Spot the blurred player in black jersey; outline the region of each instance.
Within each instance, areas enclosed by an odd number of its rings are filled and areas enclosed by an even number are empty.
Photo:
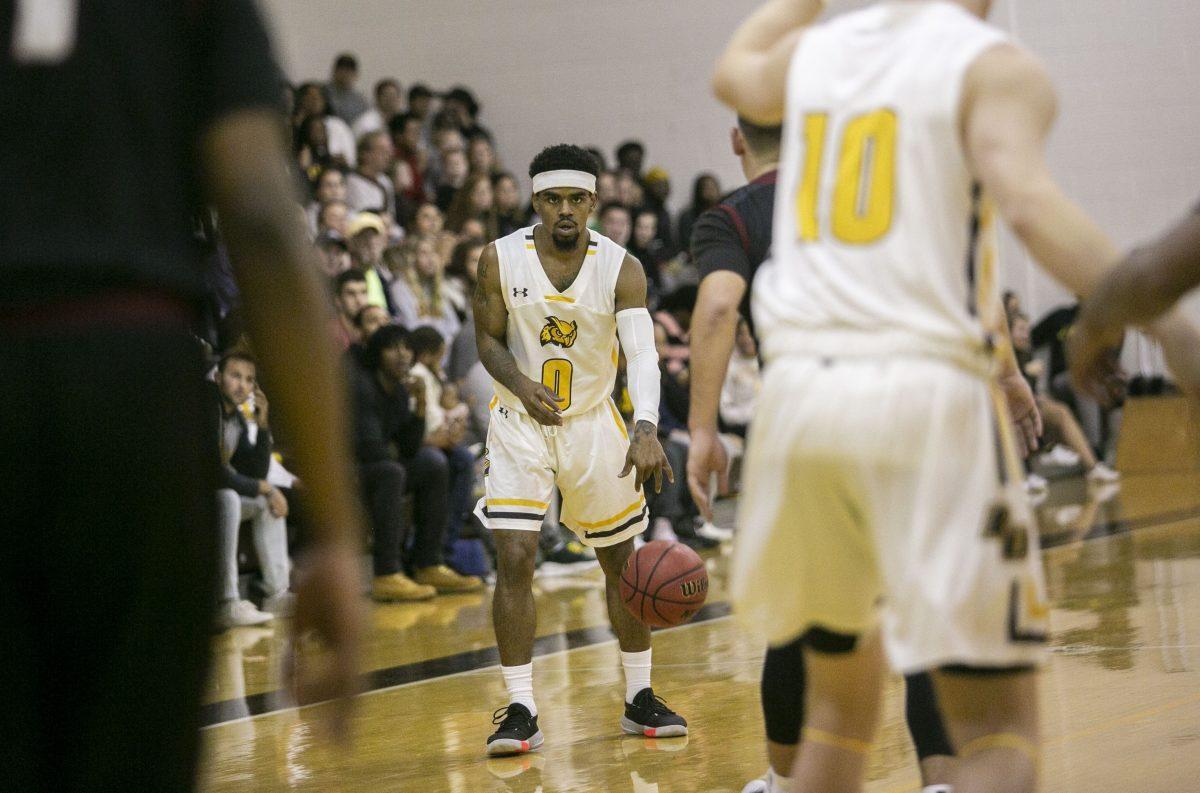
[[[731,133],[733,150],[749,183],[723,198],[717,205],[700,216],[693,229],[691,251],[702,281],[692,320],[689,430],[691,438],[687,470],[689,489],[707,521],[712,519],[711,480],[716,474],[724,491],[729,462],[718,436],[718,404],[740,316],[752,322],[749,309],[750,285],[759,266],[769,257],[781,128],[763,127],[741,119]],[[761,691],[770,767],[766,775],[747,784],[742,793],[771,793],[784,789],[800,739],[804,708],[804,663],[801,639],[767,651],[762,674]],[[942,723],[930,678],[926,673],[906,677],[907,691],[906,717],[913,737],[927,791],[941,791],[952,751]]]
[[[286,434],[316,517],[318,538],[297,585],[296,629],[317,632],[333,653],[318,678],[301,669],[301,698],[338,699],[333,726],[344,726],[346,696],[353,691],[358,628],[355,554],[360,520],[352,486],[337,367],[324,330],[323,295],[291,192],[278,100],[280,79],[253,0],[111,0],[104,2],[18,0],[0,6],[0,342],[0,460],[2,548],[0,555],[0,668],[4,668],[7,701],[0,717],[5,790],[179,791],[194,785],[200,707],[215,600],[216,433],[205,405],[202,356],[190,332],[204,289],[200,257],[191,240],[191,216],[206,201],[214,206],[236,269],[248,325],[266,372],[279,429]]]

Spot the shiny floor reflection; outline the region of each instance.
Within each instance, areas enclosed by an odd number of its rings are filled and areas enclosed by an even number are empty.
[[[689,718],[693,732],[689,739],[654,740],[622,736],[618,726],[623,686],[615,641],[605,640],[602,581],[595,574],[538,582],[539,632],[549,653],[535,660],[535,682],[546,744],[540,752],[517,758],[487,761],[482,752],[493,710],[506,700],[496,667],[457,672],[439,659],[456,655],[463,665],[480,664],[492,647],[489,595],[449,597],[426,604],[376,607],[368,661],[379,682],[394,674],[439,676],[373,691],[361,697],[353,747],[332,748],[317,738],[311,710],[286,709],[277,695],[279,657],[285,641],[281,630],[243,629],[218,636],[210,695],[214,725],[207,729],[203,790],[476,791],[630,791],[634,793],[736,792],[766,767],[758,688],[763,647],[726,616],[655,634],[654,686],[672,706]],[[1052,653],[1042,683],[1046,791],[1173,793],[1200,788],[1200,474],[1172,473],[1127,476],[1119,494],[1104,503],[1089,501],[1082,481],[1057,481],[1040,513],[1052,611]],[[903,722],[899,686],[890,686],[885,721],[872,756],[870,792],[886,793],[919,790],[913,754]],[[710,558],[711,602],[724,602],[725,555]],[[568,632],[580,646],[568,649],[556,637]]]

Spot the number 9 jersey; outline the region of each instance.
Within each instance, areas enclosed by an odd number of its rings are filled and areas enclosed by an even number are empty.
[[[564,418],[583,414],[610,398],[614,387],[618,360],[615,299],[616,280],[627,251],[606,237],[591,230],[587,253],[578,275],[566,290],[558,291],[546,275],[535,248],[533,227],[520,230],[496,241],[500,279],[507,311],[507,344],[524,376],[544,384],[561,398]],[[521,413],[526,412],[522,402],[498,381],[494,388],[501,404]]]

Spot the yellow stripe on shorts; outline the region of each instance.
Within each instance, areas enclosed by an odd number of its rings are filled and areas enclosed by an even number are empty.
[[[577,525],[584,529],[595,529],[615,522],[642,508],[645,504],[644,498],[640,498],[617,515],[592,523],[579,521]]]
[[[545,510],[549,507],[548,503],[525,499],[485,499],[486,506],[513,506],[530,507]]]

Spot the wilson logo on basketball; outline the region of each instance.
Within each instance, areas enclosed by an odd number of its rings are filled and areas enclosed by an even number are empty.
[[[707,591],[708,581],[706,577],[699,580],[684,582],[681,586],[682,595],[689,598],[699,593]]]

